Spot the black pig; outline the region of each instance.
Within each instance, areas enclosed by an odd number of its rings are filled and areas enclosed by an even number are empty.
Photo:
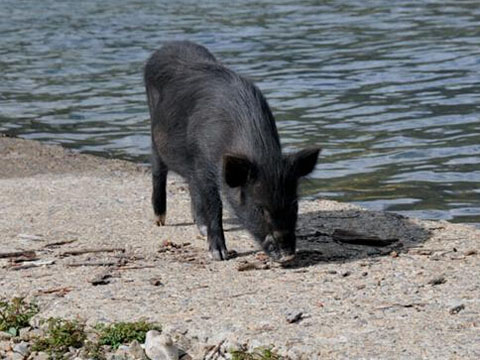
[[[299,178],[308,174],[314,169],[320,149],[316,147],[303,150],[291,155],[282,155],[281,146],[274,119],[268,104],[259,89],[251,82],[222,65],[206,48],[191,42],[168,42],[150,57],[145,66],[144,77],[151,120],[153,188],[152,202],[158,225],[164,225],[166,213],[166,180],[168,169],[176,172],[188,181],[192,204],[192,214],[201,233],[207,235],[209,250],[215,260],[227,259],[227,252],[222,224],[222,195],[231,206],[243,225],[267,253],[277,260],[294,257],[296,245],[295,230],[298,210],[297,199],[297,182]]]

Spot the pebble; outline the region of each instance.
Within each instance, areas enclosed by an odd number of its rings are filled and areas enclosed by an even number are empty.
[[[19,337],[25,340],[28,340],[30,336],[30,327],[26,327],[19,330]]]
[[[18,353],[14,352],[9,352],[5,355],[7,356],[6,359],[11,360],[23,360],[24,358],[24,356]]]
[[[6,332],[0,331],[0,341],[4,340],[8,340],[12,338],[12,335]]]
[[[456,306],[455,306],[450,309],[449,313],[453,315],[457,314],[461,311],[465,309],[465,305],[464,304],[460,304]]]
[[[146,335],[145,348],[145,352],[149,359],[154,360],[179,360],[179,352],[178,348],[174,345],[172,340],[169,336],[161,335],[159,331],[154,330],[150,330]]]
[[[40,352],[33,354],[31,357],[32,360],[49,360],[50,358],[50,356],[45,352]]]
[[[438,285],[444,284],[447,281],[444,276],[438,276],[429,281],[428,283],[433,286]]]
[[[0,341],[0,351],[10,351],[12,350],[11,346],[10,341]]]
[[[28,355],[29,351],[29,344],[26,342],[22,341],[14,346],[13,349],[14,352],[24,356]]]
[[[286,320],[289,323],[295,323],[299,321],[303,318],[303,312],[294,312],[287,315]]]
[[[127,351],[124,347],[119,347],[115,352],[109,359],[112,360],[130,360],[130,357]]]
[[[163,285],[163,284],[160,277],[154,277],[149,280],[149,283],[154,286],[158,286]]]
[[[147,359],[143,349],[142,348],[140,344],[137,340],[134,340],[130,345],[128,351],[131,357],[132,356],[134,359],[139,360],[143,360]]]

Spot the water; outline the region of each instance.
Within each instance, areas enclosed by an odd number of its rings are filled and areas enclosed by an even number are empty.
[[[149,149],[148,118],[142,79],[142,66],[149,54],[165,40],[188,39],[204,44],[229,66],[255,80],[267,97],[275,114],[283,143],[288,150],[319,143],[325,149],[312,179],[304,188],[306,195],[359,203],[369,208],[395,211],[424,218],[452,220],[456,222],[480,223],[480,5],[477,1],[339,1],[266,1],[91,1],[30,1],[0,0],[0,130],[28,138],[62,144],[82,151],[147,162]]]

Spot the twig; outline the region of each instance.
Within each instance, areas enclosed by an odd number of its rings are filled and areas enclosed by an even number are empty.
[[[318,215],[315,217],[319,218],[334,219],[345,219],[356,218],[360,216],[360,215],[358,212],[357,214],[342,216],[324,216]]]
[[[393,304],[381,307],[378,307],[377,310],[384,310],[395,307],[410,308],[412,308],[423,307],[427,305],[426,303],[409,303],[405,304],[395,303]]]
[[[154,265],[142,265],[144,266],[138,265],[140,266],[129,266],[131,267],[122,266],[115,269],[118,270],[134,270],[141,269],[156,268],[156,266]]]
[[[37,295],[44,295],[51,294],[55,294],[58,296],[64,296],[71,291],[72,291],[72,288],[70,287],[62,287],[60,288],[52,288],[43,290],[39,290],[37,293]]]
[[[80,255],[88,253],[112,252],[125,252],[125,248],[105,248],[101,249],[86,249],[76,250],[66,251],[60,254],[60,256],[73,256]]]
[[[49,243],[44,246],[46,248],[58,246],[72,243],[76,241],[77,241],[77,239],[73,239],[71,240],[66,240],[60,241]]]
[[[20,257],[23,256],[29,258],[35,258],[36,256],[36,255],[35,251],[27,250],[25,251],[18,251],[12,252],[0,253],[0,258]]]
[[[37,241],[41,241],[43,240],[43,236],[41,235],[22,234],[18,234],[17,236],[22,239],[27,240]]]
[[[118,262],[96,261],[98,262],[82,262],[72,263],[66,264],[66,266],[71,267],[91,266],[113,266],[118,265]]]
[[[204,358],[207,359],[214,359],[214,357],[215,355],[220,353],[220,350],[223,344],[226,340],[224,339],[218,344],[212,348],[209,348],[205,353]]]
[[[394,238],[386,239],[382,239],[376,236],[370,235],[359,234],[354,232],[340,229],[336,229],[332,235],[333,239],[340,242],[345,243],[356,245],[364,245],[369,246],[382,247],[390,245],[398,241],[398,239]]]
[[[46,265],[50,265],[54,264],[54,260],[36,260],[38,261],[33,261],[29,263],[23,263],[22,265],[14,266],[9,267],[10,270],[22,270],[31,268],[38,267]]]
[[[257,291],[250,291],[252,292],[248,292],[235,294],[229,297],[231,298],[235,298],[248,295],[254,295],[258,293]]]
[[[17,263],[28,262],[40,260],[40,258],[36,257],[32,258],[28,257],[17,257],[15,258],[11,258],[10,261],[12,263]]]

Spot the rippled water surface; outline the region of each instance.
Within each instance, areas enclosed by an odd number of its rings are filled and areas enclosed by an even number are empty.
[[[149,124],[141,73],[144,61],[164,40],[189,39],[204,44],[229,66],[255,80],[267,97],[276,116],[283,143],[290,150],[310,144],[322,144],[324,151],[312,181],[304,187],[308,195],[359,203],[369,208],[390,210],[426,218],[449,219],[480,224],[480,1],[301,1],[203,1],[48,1],[0,0],[0,130],[28,138],[64,144],[80,150],[148,162]]]

